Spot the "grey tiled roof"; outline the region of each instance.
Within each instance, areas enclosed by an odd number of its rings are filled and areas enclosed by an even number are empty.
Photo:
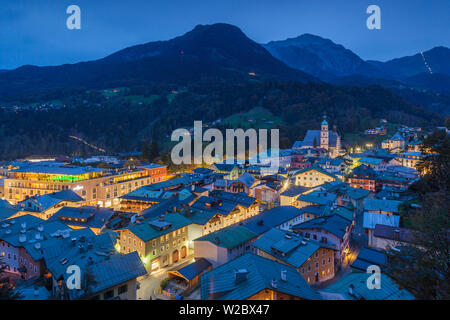
[[[311,288],[298,272],[295,268],[252,254],[246,254],[201,275],[201,296],[203,300],[213,299],[226,300],[243,300],[249,298],[263,290],[268,289],[305,299],[316,300],[321,300],[321,296]],[[234,273],[236,269],[243,270],[247,273],[245,280],[239,282],[235,281],[235,277]],[[281,270],[286,271],[286,281],[281,280]],[[271,285],[274,279],[276,282],[276,288]]]

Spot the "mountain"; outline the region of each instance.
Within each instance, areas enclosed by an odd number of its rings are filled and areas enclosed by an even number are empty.
[[[413,55],[395,59],[385,62],[371,61],[367,61],[368,63],[394,78],[399,79],[404,79],[426,73],[426,74],[430,74],[430,69],[433,74],[436,73],[450,75],[450,49],[442,46],[423,52]]]
[[[325,112],[330,122],[330,127],[336,126],[346,143],[351,143],[363,131],[378,125],[381,118],[386,119],[391,124],[404,124],[410,126],[419,126],[427,130],[444,122],[442,115],[407,102],[389,90],[378,86],[338,86],[325,83],[272,82],[192,81],[188,85],[180,87],[158,83],[124,89],[116,95],[106,94],[101,90],[80,90],[67,96],[60,89],[53,98],[70,107],[50,109],[45,111],[34,109],[0,109],[0,131],[2,139],[0,145],[0,159],[14,159],[36,154],[98,154],[98,150],[70,137],[77,137],[110,153],[141,150],[152,139],[157,139],[161,150],[169,151],[171,133],[177,128],[190,128],[195,120],[202,120],[204,124],[219,129],[224,133],[228,128],[278,128],[280,135],[280,148],[290,148],[295,140],[303,139],[306,130],[319,128]],[[265,110],[259,115],[255,114],[255,110]],[[178,94],[173,94],[173,90],[178,90]],[[253,121],[248,121],[250,115]]]
[[[375,77],[382,77],[383,73],[375,66],[363,60],[357,55],[350,50],[328,39],[310,34],[304,34],[295,38],[291,38],[280,41],[272,41],[263,45],[273,56],[284,62],[291,67],[311,74],[323,80],[330,80],[339,77],[343,77],[353,75],[361,75]]]
[[[449,79],[450,73],[450,49],[442,46],[410,56],[395,59],[384,62],[370,60],[365,61],[350,50],[328,39],[309,34],[304,34],[297,37],[279,41],[273,41],[263,45],[271,54],[291,67],[311,74],[325,81],[339,84],[358,85],[380,85],[386,87],[404,86],[416,89],[424,89],[446,94],[450,93]]]
[[[450,75],[439,73],[435,73],[431,74],[427,73],[421,73],[407,78],[403,80],[404,83],[412,87],[420,88],[422,89],[426,89],[450,95]]]
[[[216,24],[212,25],[199,25],[189,32],[181,36],[168,41],[159,41],[131,47],[124,49],[99,60],[51,67],[24,66],[5,73],[0,73],[0,95],[46,89],[79,87],[90,88],[101,88],[132,85],[138,85],[156,81],[175,82],[183,82],[208,78],[234,80],[272,79],[281,80],[289,80],[301,82],[319,81],[314,77],[289,67],[282,62],[276,59],[263,47],[250,39],[237,27],[226,24]]]

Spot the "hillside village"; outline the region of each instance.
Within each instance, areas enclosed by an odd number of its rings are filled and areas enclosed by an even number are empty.
[[[131,167],[130,159],[139,157],[139,153],[124,153],[119,155],[66,159],[39,159],[4,162],[0,169],[0,286],[6,287],[16,299],[39,300],[55,299],[134,300],[162,299],[209,300],[249,299],[268,300],[415,300],[415,293],[402,287],[384,271],[389,267],[388,250],[398,250],[413,243],[413,232],[401,212],[407,208],[419,208],[420,204],[408,188],[422,177],[418,164],[429,155],[422,147],[420,128],[401,128],[378,146],[352,153],[344,149],[336,127],[330,128],[325,116],[319,129],[307,131],[303,140],[295,142],[290,149],[279,150],[280,169],[268,173],[271,157],[258,157],[259,164],[218,163],[173,175],[165,164],[143,163]],[[374,291],[367,288],[368,267],[376,265],[380,268],[382,286]],[[72,288],[70,266],[79,266],[81,273],[81,288]],[[112,168],[91,167],[91,163],[108,162]]]

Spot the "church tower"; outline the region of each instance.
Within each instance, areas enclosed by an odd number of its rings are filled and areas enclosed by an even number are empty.
[[[328,122],[326,121],[326,117],[324,114],[322,124],[321,124],[320,143],[320,147],[325,149],[328,150],[329,146],[329,137]]]

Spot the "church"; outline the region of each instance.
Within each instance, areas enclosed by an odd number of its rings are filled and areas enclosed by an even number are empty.
[[[319,148],[328,150],[330,157],[334,158],[340,155],[341,151],[341,140],[339,134],[337,133],[336,126],[334,126],[333,130],[329,130],[327,121],[325,115],[321,125],[321,130],[308,130],[303,141],[296,141],[293,146],[293,149]]]

